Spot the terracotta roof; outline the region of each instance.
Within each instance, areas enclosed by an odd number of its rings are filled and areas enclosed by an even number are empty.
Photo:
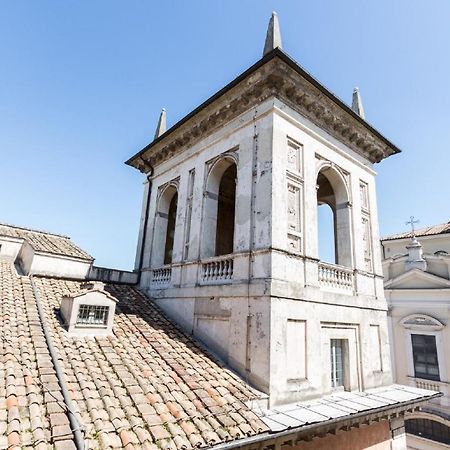
[[[422,228],[414,231],[417,237],[444,234],[450,233],[450,222],[445,223]],[[396,234],[382,238],[382,241],[408,238],[412,237],[412,231]]]
[[[36,251],[58,255],[78,258],[88,260],[93,260],[92,256],[91,256],[73,243],[69,237],[62,235],[36,230],[5,224],[0,224],[0,236],[4,236],[26,240],[33,248]]]
[[[35,277],[34,281],[46,315],[47,323],[65,373],[69,388],[91,449],[189,449],[195,447],[205,447],[266,432],[268,428],[245,403],[262,396],[218,361],[199,344],[167,318],[156,305],[133,287],[122,285],[106,285],[105,290],[118,299],[112,337],[70,338],[59,322],[59,303],[64,294],[80,290],[81,282],[39,277]],[[52,445],[62,449],[73,449],[70,429],[60,389],[43,334],[29,276],[17,276],[11,262],[0,261],[0,361],[5,364],[0,365],[0,437],[0,448],[48,448]]]

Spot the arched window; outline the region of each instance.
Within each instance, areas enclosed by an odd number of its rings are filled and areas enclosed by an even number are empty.
[[[334,223],[334,213],[331,207],[326,203],[318,204],[318,234],[319,238],[318,242],[319,256],[320,260],[323,261],[335,264],[336,262],[335,234]]]
[[[173,255],[174,240],[176,224],[177,206],[178,195],[176,185],[170,184],[162,190],[159,197],[155,219],[155,223],[152,258],[152,265],[155,267],[165,264],[171,264]]]
[[[319,257],[325,261],[349,267],[352,267],[352,257],[351,220],[348,195],[345,183],[340,173],[330,166],[326,166],[320,170],[317,179],[318,228],[318,241]]]
[[[233,253],[234,249],[235,212],[237,167],[232,157],[225,157],[214,164],[210,172],[208,177],[205,195],[202,253],[202,257],[218,256]]]
[[[444,424],[433,420],[423,419],[410,419],[405,421],[405,431],[408,433],[445,444],[450,444],[450,428]]]
[[[177,205],[178,195],[179,194],[175,193],[172,198],[169,206],[167,226],[165,243],[164,260],[164,264],[172,264],[173,247],[174,243],[174,238],[176,219]]]

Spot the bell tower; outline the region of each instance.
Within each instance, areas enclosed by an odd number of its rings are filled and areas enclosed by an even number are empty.
[[[400,151],[365,121],[360,92],[355,90],[351,108],[337,98],[283,51],[278,17],[273,13],[268,29],[262,58],[224,88],[166,131],[165,116],[160,120],[154,140],[126,163],[147,174],[136,266],[140,273],[140,286],[173,318],[249,381],[266,394],[271,405],[318,397],[336,390],[359,391],[392,383],[380,254],[374,164]],[[321,210],[328,210],[328,229],[321,226]],[[328,257],[320,259],[325,242],[332,242]]]

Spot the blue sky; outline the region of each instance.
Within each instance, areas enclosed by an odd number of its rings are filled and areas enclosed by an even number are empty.
[[[402,149],[403,153],[377,165],[379,218],[382,234],[403,231],[410,214],[418,217],[423,225],[450,221],[449,171],[450,133],[450,57],[450,4],[447,0],[341,1],[330,0],[313,2],[256,0],[126,1],[103,0],[63,1],[0,2],[0,168],[0,221],[64,233],[92,254],[100,265],[129,268],[133,265],[141,205],[143,175],[122,163],[152,139],[160,108],[168,109],[168,125],[174,123],[260,58],[267,24],[272,10],[276,10],[280,18],[284,50],[344,101],[350,102],[353,86],[359,86],[363,98],[367,120]]]

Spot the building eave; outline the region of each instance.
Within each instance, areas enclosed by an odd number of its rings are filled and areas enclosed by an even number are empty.
[[[428,396],[425,398],[406,401],[375,408],[350,415],[316,423],[309,424],[276,432],[268,433],[267,432],[250,437],[218,445],[213,447],[216,450],[248,449],[256,448],[257,444],[260,449],[272,448],[284,445],[294,446],[301,441],[309,441],[315,437],[323,437],[330,433],[334,434],[339,430],[349,430],[354,427],[358,427],[363,424],[369,424],[383,420],[388,420],[392,418],[414,410],[418,410],[422,405],[426,404],[429,400],[441,397],[443,393],[437,393]]]
[[[376,139],[382,142],[386,147],[387,151],[379,158],[373,162],[378,162],[391,155],[399,153],[400,149],[392,143],[366,121],[357,114],[346,104],[330,91],[311,75],[306,71],[294,60],[280,49],[276,48],[264,56],[257,62],[228,84],[179,121],[160,136],[155,139],[132,157],[126,161],[126,164],[144,171],[146,167],[146,161],[145,154],[158,145],[164,142],[186,123],[226,94],[265,65],[276,58],[280,59],[291,69],[307,82],[314,87],[337,107],[356,121],[368,132]]]

